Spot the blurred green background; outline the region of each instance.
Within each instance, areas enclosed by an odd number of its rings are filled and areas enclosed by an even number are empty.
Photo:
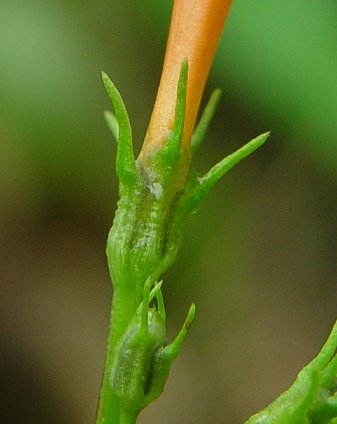
[[[292,382],[298,370],[318,351],[337,315],[337,139],[337,4],[335,0],[285,0],[281,2],[266,0],[235,0],[206,90],[206,98],[217,85],[224,90],[222,101],[197,162],[202,171],[257,134],[271,129],[272,137],[264,147],[232,171],[217,185],[203,207],[189,222],[178,261],[166,275],[164,289],[167,302],[170,338],[176,333],[192,300],[197,304],[197,317],[188,341],[171,374],[164,395],[141,415],[140,423],[239,423],[273,399]],[[0,422],[6,424],[80,424],[93,423],[103,364],[111,295],[104,252],[106,236],[114,214],[117,190],[114,168],[115,145],[101,114],[110,106],[100,79],[100,70],[106,70],[123,94],[133,126],[136,152],[140,146],[149,119],[159,78],[172,1],[87,0],[1,0],[0,9],[0,340],[1,397]]]

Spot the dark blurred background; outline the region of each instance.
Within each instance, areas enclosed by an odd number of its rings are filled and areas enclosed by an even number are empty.
[[[197,318],[183,352],[173,368],[164,395],[142,414],[139,423],[221,423],[238,424],[273,399],[291,383],[299,369],[317,353],[337,316],[337,193],[337,55],[337,1],[295,0],[235,0],[206,90],[206,98],[214,87],[223,87],[223,98],[197,162],[202,171],[256,135],[270,129],[273,135],[264,147],[232,171],[217,185],[199,212],[189,222],[178,260],[165,277],[164,290],[168,309],[170,338],[176,333],[192,300],[197,304]],[[136,152],[140,147],[149,119],[163,59],[171,1],[87,0],[1,0],[0,7],[0,364],[0,422],[6,424],[93,424],[102,371],[112,290],[109,281],[104,251],[106,238],[114,213],[117,191],[114,168],[115,146],[103,119],[103,110],[111,108],[99,77],[101,69],[107,72],[122,92],[133,126]]]

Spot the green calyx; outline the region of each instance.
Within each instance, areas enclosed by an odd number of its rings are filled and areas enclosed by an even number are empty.
[[[337,389],[336,385],[337,363],[337,322],[333,328],[331,334],[318,355],[306,366],[304,367],[291,387],[272,403],[260,412],[252,416],[245,424],[337,424]]]
[[[177,99],[174,126],[165,144],[146,158],[136,160],[133,153],[131,128],[125,106],[118,91],[107,75],[103,73],[103,81],[115,111],[114,115],[109,112],[105,114],[108,125],[117,140],[117,151],[116,168],[120,186],[120,198],[114,222],[108,238],[107,253],[112,280],[114,285],[127,284],[135,286],[139,305],[145,280],[150,277],[154,280],[158,280],[160,276],[174,260],[178,249],[186,216],[196,211],[211,188],[228,170],[263,144],[270,134],[265,133],[257,137],[218,163],[204,175],[199,177],[190,162],[189,154],[183,151],[181,144],[183,135],[186,99],[186,92],[188,73],[187,59],[182,65],[177,92]],[[195,154],[202,141],[220,98],[220,91],[216,90],[211,97],[191,140],[191,153]]]
[[[163,390],[172,364],[179,353],[195,314],[195,306],[191,306],[186,319],[180,332],[171,344],[166,345],[166,316],[164,304],[159,282],[150,293],[151,283],[149,279],[144,286],[143,300],[116,346],[110,381],[112,389],[116,396],[123,412],[127,415],[137,417],[140,411],[153,400],[160,396]],[[150,303],[155,297],[157,305],[150,307]]]

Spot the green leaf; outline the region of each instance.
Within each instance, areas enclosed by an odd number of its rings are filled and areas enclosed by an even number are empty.
[[[337,416],[337,400],[335,383],[336,379],[336,367],[337,358],[336,354],[337,342],[337,322],[336,322],[329,337],[318,355],[299,373],[297,378],[291,387],[263,410],[256,414],[246,421],[247,424],[332,424]]]

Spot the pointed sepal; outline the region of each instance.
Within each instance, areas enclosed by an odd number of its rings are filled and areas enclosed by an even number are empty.
[[[185,210],[185,213],[193,213],[199,206],[215,183],[227,172],[238,163],[257,149],[266,141],[270,134],[270,132],[266,132],[253,139],[236,151],[226,157],[221,161],[215,165],[203,176],[198,178],[196,185],[186,197],[183,202],[183,206]]]
[[[186,96],[188,76],[188,61],[186,58],[182,63],[178,82],[177,93],[177,98],[176,102],[174,123],[173,128],[164,147],[163,148],[160,153],[160,157],[163,159],[162,165],[169,167],[175,165],[180,156],[181,152],[181,144],[184,132],[184,128],[186,107]]]
[[[221,89],[215,89],[211,95],[205,108],[202,113],[201,117],[195,129],[191,139],[191,148],[192,154],[195,154],[202,142],[204,138],[209,127],[211,121],[214,115],[220,100],[222,93]]]
[[[194,304],[192,304],[189,309],[187,316],[181,329],[175,339],[169,345],[164,348],[164,355],[172,360],[175,360],[179,353],[188,333],[195,317],[195,313],[196,309]]]
[[[161,289],[161,283],[158,283],[157,286],[159,286],[158,290],[156,290],[155,297],[156,295],[157,309],[158,313],[164,324],[166,324],[166,313],[164,301],[163,296]]]
[[[152,377],[150,389],[146,397],[146,404],[148,404],[157,398],[162,394],[166,382],[171,368],[174,361],[177,357],[186,338],[195,316],[195,305],[193,303],[189,310],[183,326],[176,337],[173,342],[155,352],[152,370]]]
[[[139,177],[134,156],[132,141],[132,131],[127,111],[121,96],[119,92],[111,80],[106,73],[102,72],[102,77],[104,85],[114,108],[115,116],[118,126],[117,152],[116,163],[116,169],[117,175],[121,183],[127,185],[136,181]],[[110,125],[111,123],[111,116],[110,118]],[[115,130],[114,123],[113,125],[114,129]]]
[[[108,127],[110,130],[116,142],[118,141],[119,133],[119,129],[118,122],[115,116],[112,112],[108,111],[105,111],[104,113],[104,117]]]

